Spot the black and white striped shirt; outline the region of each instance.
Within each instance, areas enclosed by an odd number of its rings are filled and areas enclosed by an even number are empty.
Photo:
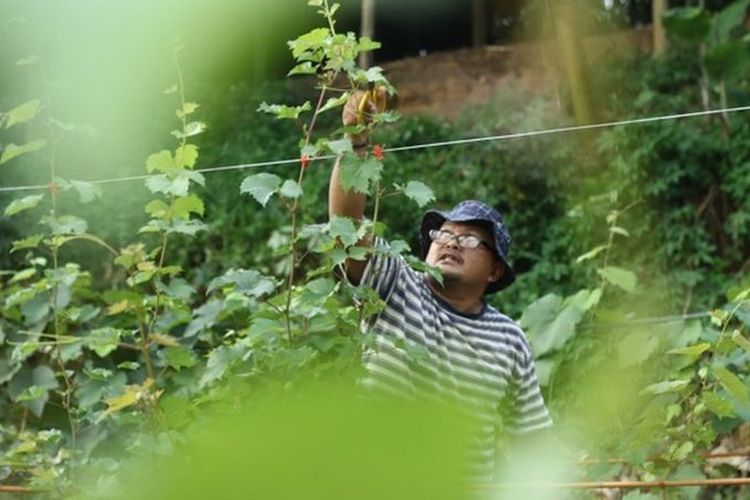
[[[400,257],[373,254],[367,264],[362,282],[376,290],[386,303],[385,309],[375,317],[368,331],[374,334],[374,345],[365,355],[366,374],[362,381],[363,385],[410,399],[436,397],[442,401],[457,401],[478,420],[480,430],[475,451],[478,456],[471,459],[479,468],[478,477],[487,477],[495,468],[498,433],[504,430],[512,434],[521,434],[552,426],[552,421],[541,395],[529,346],[524,334],[517,324],[486,303],[478,314],[459,313],[433,292],[424,274],[414,270]]]

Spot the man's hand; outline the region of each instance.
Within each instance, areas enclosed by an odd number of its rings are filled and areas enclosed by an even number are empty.
[[[345,104],[342,113],[342,122],[345,127],[360,125],[368,126],[372,122],[374,115],[384,111],[386,102],[386,92],[384,87],[376,87],[368,91],[356,91],[352,93]],[[361,133],[349,136],[355,148],[361,148],[366,147],[369,143],[369,130],[365,129]]]

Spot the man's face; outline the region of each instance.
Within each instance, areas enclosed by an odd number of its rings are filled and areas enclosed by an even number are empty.
[[[457,235],[473,235],[488,245],[483,244],[473,249],[460,247],[455,238],[443,244],[433,241],[425,260],[429,264],[440,269],[446,286],[452,283],[474,286],[485,286],[501,277],[504,270],[503,264],[498,258],[493,250],[493,238],[489,230],[480,224],[464,223],[457,223],[446,221],[440,229]]]

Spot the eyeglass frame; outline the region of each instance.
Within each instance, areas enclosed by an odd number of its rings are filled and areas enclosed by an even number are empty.
[[[487,242],[472,234],[456,234],[451,231],[444,229],[432,229],[427,232],[432,242],[442,245],[445,245],[455,240],[458,246],[463,249],[476,249],[483,245],[488,249],[493,252],[496,250]],[[467,246],[461,242],[466,242],[467,238],[471,241],[476,240],[477,242],[475,246]],[[450,236],[444,241],[438,241],[439,235],[441,234],[445,234]]]

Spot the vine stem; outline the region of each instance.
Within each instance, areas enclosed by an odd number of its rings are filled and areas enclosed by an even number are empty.
[[[50,298],[53,315],[53,332],[55,339],[55,359],[60,369],[65,386],[65,390],[62,394],[62,404],[67,417],[71,435],[71,448],[76,449],[77,432],[76,425],[71,409],[71,399],[73,391],[73,383],[68,375],[60,349],[61,344],[60,317],[58,308],[59,288],[58,278],[59,262],[59,245],[55,238],[52,238],[51,248],[55,280]],[[53,136],[52,126],[48,125],[48,133],[50,137],[51,149],[49,158],[50,176],[49,188],[51,201],[50,215],[53,220],[57,217],[57,186],[55,185],[57,148],[59,143],[62,139],[62,133],[58,136]],[[53,121],[47,105],[46,113],[48,124]],[[41,78],[46,82],[44,73]],[[49,96],[46,100],[49,104]]]
[[[141,347],[145,359],[148,375],[151,379],[155,379],[155,375],[150,354],[150,343],[149,339],[153,332],[156,321],[159,315],[163,293],[159,287],[156,287],[156,298],[153,313],[146,330],[141,329],[142,337]],[[179,162],[179,167],[182,168],[182,156],[187,143],[185,133],[187,126],[185,108],[186,100],[185,102],[184,79],[179,62],[178,55],[179,47],[173,48],[173,60],[178,80],[178,89],[180,101],[180,109],[177,116],[181,119],[183,133],[181,138],[180,147],[180,157],[174,159]],[[157,266],[157,275],[163,269],[169,241],[167,231],[163,230],[161,234],[162,238],[159,258]],[[175,200],[175,194],[170,195],[170,213],[174,210]]]
[[[295,273],[295,268],[297,264],[296,253],[297,223],[297,215],[299,207],[299,200],[297,197],[294,201],[290,210],[291,214],[290,264],[288,279],[288,288],[285,309],[286,327],[288,340],[291,346],[292,340],[291,313],[291,306]],[[314,127],[321,108],[323,104],[323,100],[327,90],[327,85],[323,84],[317,103],[306,134],[304,146],[309,145]],[[301,164],[297,182],[301,188],[306,166]]]
[[[141,335],[141,340],[139,349],[143,355],[146,366],[148,377],[153,379],[154,372],[149,350],[148,333],[148,328],[145,324],[141,309],[137,308],[136,314],[139,326],[138,329]]]
[[[374,204],[372,222],[372,229],[370,235],[370,241],[373,246],[374,244],[377,224],[379,217],[380,204],[381,198],[384,198],[384,190],[380,190],[380,181],[378,180],[375,185],[374,192],[375,193],[374,200]],[[357,304],[358,312],[358,324],[360,325],[364,322],[365,305],[364,301]]]
[[[380,182],[378,179],[375,186],[375,195],[374,204],[372,225],[371,238],[373,243],[376,235],[376,227],[378,220],[379,216],[380,202],[382,196],[382,192],[380,189]]]
[[[335,30],[333,18],[329,7],[328,0],[324,0],[324,4],[325,16],[328,22],[330,30],[332,35],[335,34]]]

